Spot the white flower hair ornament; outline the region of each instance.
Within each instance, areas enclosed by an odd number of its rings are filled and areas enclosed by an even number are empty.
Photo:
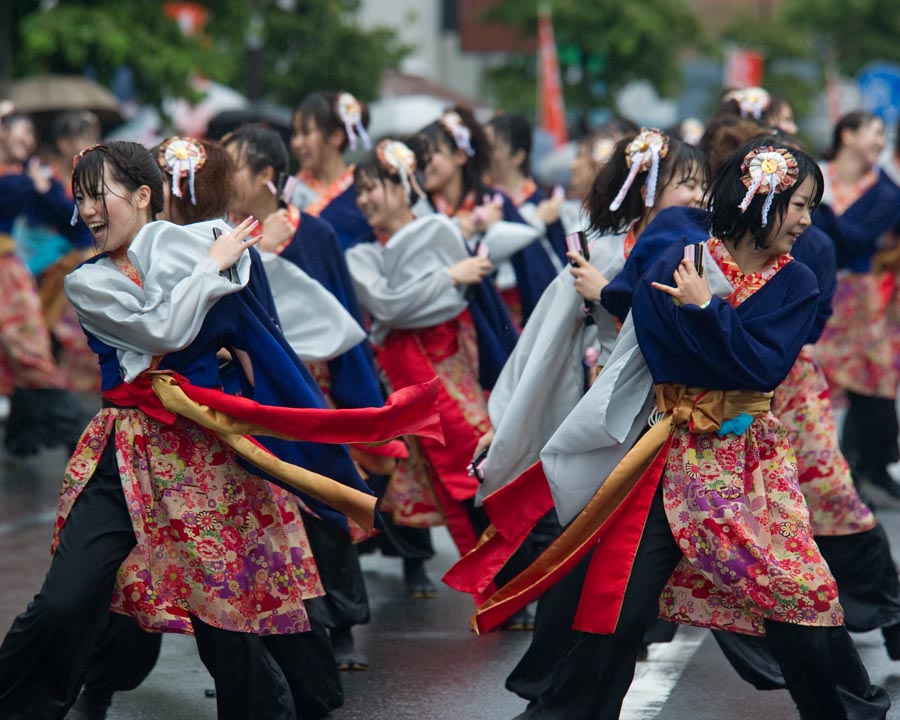
[[[648,129],[644,128],[627,146],[625,150],[626,166],[630,168],[629,174],[618,193],[610,205],[610,210],[615,211],[620,208],[629,190],[640,172],[648,172],[645,184],[645,196],[644,203],[645,207],[652,207],[655,202],[660,160],[666,157],[669,147],[669,139],[667,135],[659,130],[654,128]]]
[[[203,146],[191,139],[176,136],[168,139],[161,145],[157,157],[157,162],[162,169],[172,177],[171,191],[173,196],[182,198],[181,179],[187,176],[192,204],[197,205],[195,190],[195,180],[196,172],[206,163],[206,152]]]
[[[362,142],[364,148],[368,149],[372,148],[372,142],[363,124],[362,115],[362,105],[350,92],[339,92],[335,100],[335,109],[347,133],[350,149],[356,150],[358,137]]]
[[[771,101],[771,95],[763,88],[755,86],[732,91],[725,95],[724,101],[733,101],[737,104],[742,118],[746,118],[751,117],[756,120],[760,120],[764,112],[770,107]]]
[[[447,112],[442,115],[439,121],[440,123],[452,137],[457,148],[464,151],[470,158],[476,154],[471,144],[471,131],[465,124],[459,114],[455,112]]]
[[[382,168],[391,175],[399,178],[408,197],[413,189],[417,195],[422,197],[423,193],[415,177],[416,159],[414,152],[401,141],[387,139],[380,141],[375,150],[378,161]]]
[[[610,138],[600,138],[593,143],[591,157],[593,162],[598,165],[605,165],[611,158],[615,150],[616,142]]]
[[[787,149],[768,146],[761,146],[750,151],[745,157],[742,163],[743,174],[741,180],[748,190],[739,206],[744,213],[756,195],[761,193],[767,195],[762,211],[762,227],[767,225],[769,211],[775,195],[788,189],[796,183],[799,173],[796,159]]]

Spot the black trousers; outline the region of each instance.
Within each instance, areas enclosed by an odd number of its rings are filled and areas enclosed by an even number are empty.
[[[841,536],[817,536],[816,541],[837,582],[841,603],[845,612],[845,625],[852,632],[863,632],[900,623],[900,582],[891,554],[889,540],[882,526],[878,525],[870,531]],[[785,683],[780,667],[763,639],[714,630],[715,638],[731,664],[742,678],[762,690],[785,688]]]
[[[60,544],[41,588],[24,613],[17,617],[0,647],[0,716],[6,720],[61,720],[74,702],[84,680],[92,651],[97,645],[109,621],[111,598],[116,572],[136,542],[115,459],[114,444],[109,441],[95,473],[75,503],[60,537]],[[199,653],[216,684],[219,719],[293,720],[296,713],[283,675],[267,651],[261,654],[249,645],[234,653],[235,637],[243,634],[216,629],[192,616]]]
[[[855,479],[868,479],[878,484],[879,478],[887,475],[886,466],[900,460],[900,448],[898,448],[898,435],[900,431],[894,399],[861,395],[848,390],[848,407],[843,426],[840,442],[841,449],[847,460]]]
[[[303,518],[311,548],[317,564],[326,595],[306,602],[310,617],[331,629],[346,630],[355,625],[369,623],[370,611],[365,583],[357,552],[348,533],[326,521],[304,512]]]
[[[323,624],[311,621],[311,631],[304,633],[260,636],[244,633],[229,633],[219,639],[217,646],[225,657],[240,657],[245,654],[252,663],[263,662],[267,652],[274,659],[284,676],[298,717],[305,720],[323,717],[344,703],[343,689],[327,632]],[[145,632],[131,617],[113,614],[98,646],[92,654],[84,679],[84,685],[97,693],[111,696],[116,692],[133,690],[143,683],[155,665],[159,655],[161,634]]]
[[[658,597],[682,555],[674,540],[666,518],[660,489],[654,499],[637,553],[615,634],[603,635],[574,631],[553,676],[552,687],[538,698],[526,716],[531,720],[614,720],[619,717],[623,700],[633,678],[635,666],[645,631],[658,615]],[[780,664],[790,692],[804,720],[884,719],[890,704],[889,696],[880,688],[871,685],[867,673],[845,628],[818,628],[766,621],[767,643]]]

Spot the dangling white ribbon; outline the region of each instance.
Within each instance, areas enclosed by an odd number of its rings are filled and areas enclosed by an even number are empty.
[[[172,193],[175,197],[182,198],[183,196],[180,186],[180,179],[183,166],[181,159],[176,160],[174,171],[172,175]]]

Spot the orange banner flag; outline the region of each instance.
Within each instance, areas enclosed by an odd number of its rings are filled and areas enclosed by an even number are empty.
[[[540,67],[539,82],[540,126],[552,136],[556,148],[568,142],[559,67],[550,7],[542,4],[538,12],[538,46]]]

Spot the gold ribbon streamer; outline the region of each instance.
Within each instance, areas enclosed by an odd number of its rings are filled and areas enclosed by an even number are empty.
[[[660,412],[669,413],[669,421],[661,420],[651,427],[622,459],[581,512],[564,531],[529,568],[501,588],[479,608],[472,622],[474,629],[479,633],[478,618],[499,606],[513,602],[530,591],[542,579],[553,572],[587,544],[596,540],[595,535],[627,498],[654,460],[676,427],[689,424],[692,432],[705,433],[714,432],[720,428],[723,420],[745,413],[755,417],[763,416],[769,411],[773,394],[754,391],[728,391],[691,388],[675,384],[656,385],[657,408]],[[482,538],[488,539],[489,529]]]
[[[4,256],[16,250],[16,243],[13,237],[7,233],[0,232],[0,257]]]
[[[324,476],[280,459],[251,442],[245,435],[261,435],[291,440],[297,439],[273,431],[250,422],[242,421],[191,400],[178,385],[177,381],[169,374],[156,374],[151,377],[152,389],[167,410],[192,421],[214,432],[238,454],[263,471],[347,515],[365,531],[369,532],[373,529],[376,498]]]

